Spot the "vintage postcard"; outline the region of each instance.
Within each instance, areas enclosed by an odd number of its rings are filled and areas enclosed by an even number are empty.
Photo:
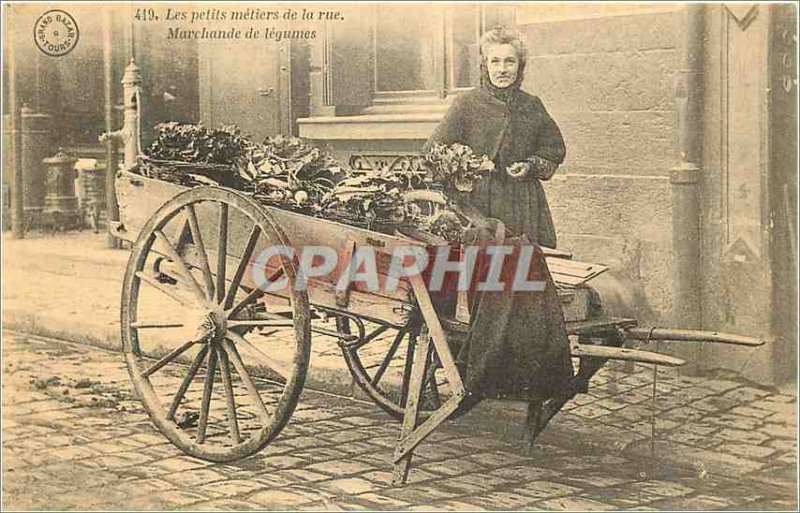
[[[431,510],[746,510],[797,511],[798,318],[797,5],[791,2],[315,2],[11,2],[2,3],[2,510]]]

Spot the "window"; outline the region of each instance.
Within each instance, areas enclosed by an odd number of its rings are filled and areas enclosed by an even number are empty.
[[[490,20],[498,21],[496,16],[488,19],[484,11],[492,7],[465,4],[440,6],[414,4],[412,9],[409,5],[384,5],[376,7],[373,28],[374,87],[373,103],[391,103],[423,97],[444,98],[451,92],[478,85],[479,79],[479,38],[482,30]]]
[[[362,114],[399,113],[388,106],[412,104],[436,104],[453,93],[479,84],[479,37],[484,30],[498,25],[514,25],[515,6],[488,3],[481,5],[461,4],[431,5],[419,3],[399,4],[372,5],[370,21],[362,6],[345,8],[345,21],[328,24],[320,41],[310,51],[311,116],[352,116]],[[377,107],[367,113],[363,109]]]

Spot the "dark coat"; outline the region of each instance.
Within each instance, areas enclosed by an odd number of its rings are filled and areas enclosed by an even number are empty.
[[[535,155],[558,164],[563,162],[566,150],[559,128],[550,116],[539,98],[518,90],[513,91],[507,103],[497,99],[484,88],[476,88],[458,96],[428,142],[461,143],[471,147],[478,155],[486,155],[494,162],[498,172],[478,182],[468,201],[485,216],[500,219],[512,233],[527,234],[530,240],[543,246],[556,247],[555,229],[542,185],[533,172],[522,179],[507,177],[505,170],[511,163],[523,161]]]
[[[539,99],[517,89],[512,91],[506,104],[482,87],[465,93],[456,99],[429,142],[460,143],[470,146],[478,155],[487,155],[495,164],[497,172],[477,182],[474,191],[465,198],[454,198],[457,202],[469,204],[487,218],[500,219],[511,234],[527,235],[527,240],[521,237],[515,239],[520,244],[531,242],[543,246],[556,247],[556,233],[542,186],[535,173],[530,172],[523,178],[510,178],[505,171],[506,167],[536,155],[559,165],[565,157],[565,148],[561,133]],[[549,398],[564,389],[573,375],[569,344],[559,298],[542,253],[537,250],[534,267],[547,285],[542,292],[480,292],[470,296],[472,319],[469,333],[457,356],[472,402],[489,397],[508,397],[520,399]],[[471,229],[491,239],[495,231],[490,220]]]

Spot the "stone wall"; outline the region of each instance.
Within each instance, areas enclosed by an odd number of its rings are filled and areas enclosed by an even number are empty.
[[[679,18],[676,11],[583,18],[545,17],[545,22],[536,22],[534,17],[521,17],[532,21],[519,26],[528,47],[529,55],[523,89],[541,98],[563,132],[567,146],[567,158],[556,177],[545,185],[559,236],[559,247],[574,252],[576,258],[610,264],[614,276],[627,284],[633,313],[643,321],[669,321],[672,297],[671,218],[669,171],[676,163],[676,122],[674,108],[674,75],[678,62],[676,47]]]

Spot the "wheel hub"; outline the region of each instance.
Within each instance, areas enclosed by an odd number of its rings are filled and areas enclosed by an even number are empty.
[[[227,326],[226,318],[224,314],[221,310],[211,310],[200,314],[199,318],[196,322],[195,339],[201,342],[209,342],[220,341],[224,336]]]

